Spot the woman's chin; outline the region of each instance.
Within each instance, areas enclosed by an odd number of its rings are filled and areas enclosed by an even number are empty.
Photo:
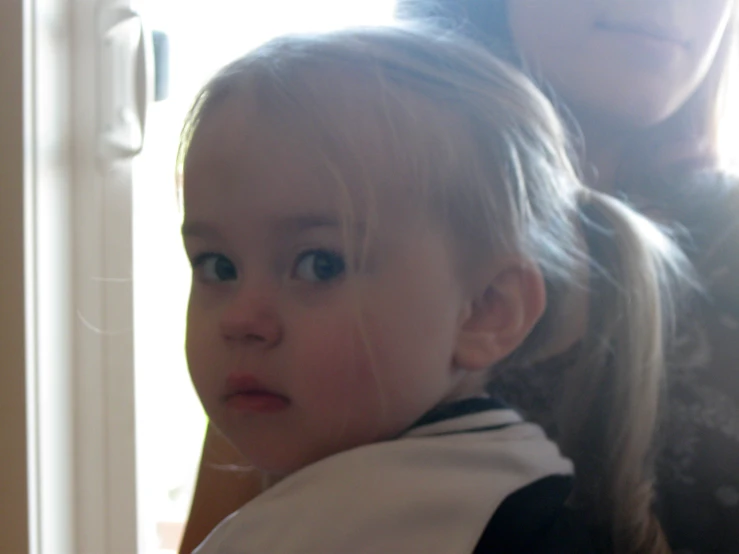
[[[585,129],[596,126],[609,133],[615,133],[614,138],[620,132],[640,132],[662,124],[677,112],[684,100],[672,98],[668,95],[659,95],[648,92],[640,93],[637,89],[620,94],[616,93],[605,99],[599,97],[596,102],[586,100],[574,103],[570,106],[578,121]]]

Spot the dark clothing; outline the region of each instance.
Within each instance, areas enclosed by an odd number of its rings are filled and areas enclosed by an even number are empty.
[[[636,208],[673,229],[683,249],[697,269],[704,293],[696,294],[678,316],[678,333],[667,357],[667,403],[660,441],[662,446],[657,469],[657,512],[672,548],[679,553],[739,554],[739,180],[715,172],[677,170],[652,182],[636,184],[628,198]],[[562,375],[576,354],[576,349],[529,368],[512,368],[497,377],[492,388],[527,418],[538,423],[556,440],[557,428],[554,413],[561,391]]]
[[[610,552],[606,542],[597,540],[598,535],[589,528],[585,515],[566,506],[566,502],[572,489],[573,481],[571,476],[551,476],[542,479],[514,493],[505,500],[496,511],[486,528],[473,554],[507,554],[520,553],[543,554],[602,554]]]

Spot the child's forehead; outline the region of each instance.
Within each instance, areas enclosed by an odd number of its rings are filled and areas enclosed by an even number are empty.
[[[378,123],[362,109],[324,110],[325,115],[311,111],[308,105],[302,109],[283,110],[262,101],[247,90],[230,96],[204,113],[197,126],[186,156],[184,176],[185,192],[195,183],[265,192],[260,184],[268,184],[272,192],[299,197],[305,193],[332,197],[349,194],[361,203],[363,198],[385,192],[396,194],[409,187],[412,181],[402,161],[406,154],[390,144],[393,138],[385,122]]]
[[[365,164],[361,169],[389,169],[395,173],[409,163],[409,157],[435,156],[434,150],[444,149],[445,137],[459,136],[461,118],[447,103],[431,100],[416,88],[392,81],[379,70],[368,67],[338,67],[329,61],[322,63],[301,65],[283,75],[274,76],[257,68],[244,73],[239,81],[232,83],[231,90],[205,112],[196,132],[199,136],[210,134],[205,140],[222,140],[236,148],[243,147],[246,140],[252,148],[271,148],[275,143],[333,158],[332,162],[344,165]]]
[[[378,170],[364,174],[351,164],[332,161],[326,152],[310,138],[287,126],[272,125],[268,118],[251,116],[241,102],[228,102],[218,107],[205,117],[193,140],[186,164],[184,176],[184,197],[186,214],[197,219],[239,218],[260,216],[273,221],[288,221],[297,217],[342,219],[351,211],[356,218],[365,218],[367,208],[379,182]]]
[[[249,113],[248,107],[242,102],[229,100],[211,110],[201,121],[193,137],[186,159],[184,171],[185,190],[192,184],[206,181],[209,186],[232,186],[248,188],[262,182],[269,182],[273,188],[292,183],[296,189],[316,187],[329,182],[330,171],[314,141],[308,140],[287,125],[281,126],[258,114]]]

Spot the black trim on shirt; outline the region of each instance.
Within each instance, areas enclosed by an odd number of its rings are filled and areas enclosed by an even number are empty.
[[[424,435],[424,437],[437,437],[453,435],[473,433],[478,433],[492,431],[502,430],[509,427],[525,424],[527,423],[523,421],[519,421],[515,422],[512,422],[496,425],[481,427],[461,429],[452,431],[448,431]]]
[[[478,398],[469,398],[452,403],[439,406],[433,409],[420,418],[417,422],[412,425],[409,429],[414,429],[419,427],[436,423],[442,421],[492,410],[506,410],[511,409],[499,399],[492,397],[480,397]]]

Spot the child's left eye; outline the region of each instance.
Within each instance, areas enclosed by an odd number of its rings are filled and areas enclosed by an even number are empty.
[[[293,278],[309,282],[327,282],[335,279],[341,276],[345,270],[345,263],[343,257],[336,253],[325,250],[310,250],[299,255],[296,261],[293,272]]]
[[[196,257],[192,263],[193,269],[198,279],[203,282],[210,283],[216,283],[236,280],[238,275],[236,268],[230,259],[222,255],[213,253],[206,253]]]

